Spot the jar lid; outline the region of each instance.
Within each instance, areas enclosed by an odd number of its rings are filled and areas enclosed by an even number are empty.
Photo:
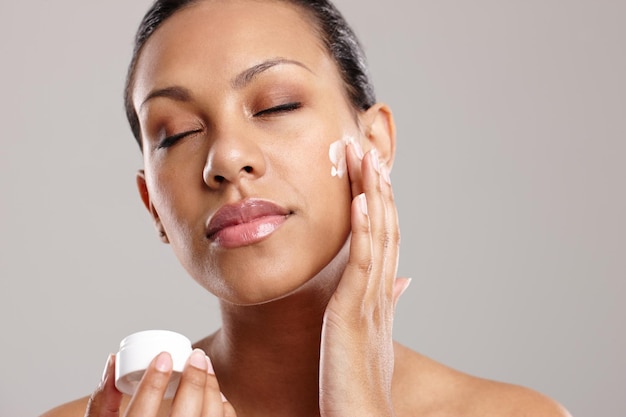
[[[188,338],[178,333],[166,330],[148,330],[135,333],[123,339],[120,344],[120,349],[116,356],[115,383],[117,389],[128,395],[133,395],[142,376],[152,360],[161,352],[167,352],[171,355],[173,363],[173,372],[164,397],[172,398],[177,388],[184,366],[192,350],[191,342]]]

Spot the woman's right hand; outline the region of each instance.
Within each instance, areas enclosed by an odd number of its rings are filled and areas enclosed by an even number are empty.
[[[122,401],[122,395],[115,387],[115,355],[110,355],[100,385],[92,395],[87,406],[85,417],[157,417],[162,406],[163,398],[172,370],[172,359],[168,353],[162,352],[152,360],[123,414],[119,414]],[[191,354],[185,366],[178,389],[172,403],[169,415],[173,417],[179,416],[192,417],[237,417],[231,404],[224,399],[222,395],[210,361],[203,351],[196,349]]]

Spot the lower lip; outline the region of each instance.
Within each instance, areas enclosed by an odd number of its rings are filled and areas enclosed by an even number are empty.
[[[235,248],[250,245],[258,242],[268,237],[282,225],[288,217],[284,215],[273,215],[259,218],[252,221],[227,227],[217,232],[212,238],[213,242],[225,248]]]

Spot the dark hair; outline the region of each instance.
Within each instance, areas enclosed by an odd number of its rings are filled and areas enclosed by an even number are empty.
[[[350,101],[355,109],[366,110],[375,103],[375,93],[368,74],[367,66],[364,52],[355,34],[337,8],[328,0],[280,0],[299,6],[311,16],[320,33],[320,37],[330,55],[336,63],[342,77]],[[133,54],[128,71],[124,95],[125,109],[132,133],[142,149],[141,135],[139,121],[131,99],[131,91],[133,87],[135,68],[141,51],[146,42],[158,27],[174,14],[182,9],[197,3],[202,0],[156,0],[144,17],[140,24],[135,38]]]

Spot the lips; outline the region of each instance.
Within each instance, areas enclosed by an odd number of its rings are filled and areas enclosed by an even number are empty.
[[[224,205],[210,218],[206,230],[206,236],[216,244],[228,248],[232,248],[249,245],[265,239],[283,224],[292,212],[267,200],[255,199],[247,199],[237,203]]]

